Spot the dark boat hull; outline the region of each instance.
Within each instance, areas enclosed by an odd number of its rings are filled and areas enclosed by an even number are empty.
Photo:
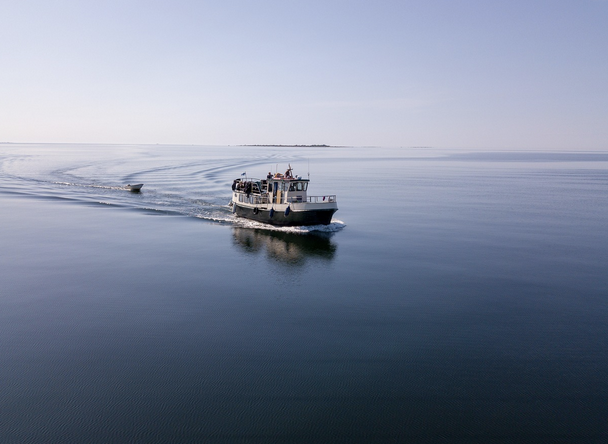
[[[337,210],[336,208],[308,210],[304,211],[292,211],[286,216],[284,212],[275,210],[271,218],[270,215],[270,208],[266,209],[258,208],[242,207],[237,204],[235,214],[238,216],[253,220],[258,222],[265,223],[277,226],[299,226],[322,225],[327,225],[331,223],[332,216]]]

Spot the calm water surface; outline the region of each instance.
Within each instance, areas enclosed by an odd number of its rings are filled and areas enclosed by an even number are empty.
[[[606,442],[608,438],[608,153],[450,151],[430,149],[234,147],[0,144],[0,442],[241,442],[245,443],[388,442]],[[227,206],[232,180],[242,173],[258,178],[292,163],[296,174],[311,176],[310,195],[337,194],[339,210],[328,227],[274,229],[234,218]],[[127,183],[145,183],[142,193],[134,194],[120,188]]]

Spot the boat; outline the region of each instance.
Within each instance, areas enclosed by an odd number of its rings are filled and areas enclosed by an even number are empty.
[[[234,180],[232,186],[232,198],[229,205],[236,216],[241,217],[268,224],[279,226],[297,226],[326,225],[330,224],[334,213],[338,210],[336,195],[312,196],[308,194],[309,179],[293,175],[291,165],[284,174],[278,173],[273,175],[269,172],[266,179],[245,178],[241,177]]]
[[[133,185],[130,184],[126,185],[126,187],[127,189],[133,192],[139,192],[143,186],[143,184],[135,184]]]

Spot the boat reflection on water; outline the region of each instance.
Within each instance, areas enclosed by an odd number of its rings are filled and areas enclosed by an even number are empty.
[[[305,264],[308,259],[318,259],[332,261],[336,251],[336,245],[331,242],[331,237],[333,233],[297,234],[272,231],[262,231],[253,229],[233,227],[233,237],[236,245],[240,246],[243,250],[249,253],[258,253],[265,250],[269,258],[286,265],[295,266],[300,266]]]

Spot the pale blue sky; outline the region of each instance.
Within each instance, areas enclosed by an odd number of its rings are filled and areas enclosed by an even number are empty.
[[[608,0],[554,0],[336,1],[332,0],[272,1],[142,1],[56,1],[0,0],[0,141],[198,144],[308,144],[461,147],[500,149],[608,149]]]

